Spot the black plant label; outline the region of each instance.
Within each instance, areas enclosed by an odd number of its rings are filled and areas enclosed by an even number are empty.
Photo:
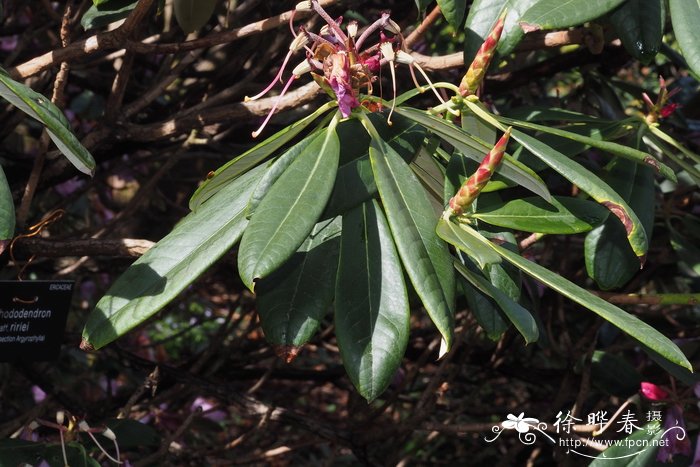
[[[44,361],[53,360],[58,357],[63,339],[67,316],[71,301],[74,281],[0,281],[0,361]]]

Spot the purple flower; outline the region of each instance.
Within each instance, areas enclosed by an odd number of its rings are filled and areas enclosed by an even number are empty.
[[[686,427],[683,415],[683,410],[681,406],[676,404],[670,404],[665,415],[663,441],[658,451],[657,456],[657,461],[669,463],[673,461],[673,456],[677,454],[681,454],[689,457],[691,452],[690,440],[686,432]]]

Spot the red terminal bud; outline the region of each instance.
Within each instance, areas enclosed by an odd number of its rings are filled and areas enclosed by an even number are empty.
[[[462,79],[459,86],[460,94],[464,97],[475,94],[477,90],[483,81],[487,70],[494,55],[504,27],[504,14],[498,20],[484,42],[479,49],[467,72]]]
[[[510,126],[504,134],[485,157],[478,168],[475,173],[466,180],[455,196],[450,199],[449,203],[449,207],[454,215],[459,215],[463,213],[465,209],[469,207],[479,194],[491,178],[495,170],[500,164],[505,153],[512,129]]]

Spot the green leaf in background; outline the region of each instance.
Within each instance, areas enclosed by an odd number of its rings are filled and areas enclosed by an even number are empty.
[[[13,197],[7,180],[1,165],[0,167],[0,254],[2,254],[4,250],[6,242],[5,241],[13,238],[15,227],[15,215]]]
[[[639,264],[633,253],[627,245],[625,230],[618,220],[611,216],[601,225],[587,235],[584,244],[584,253],[587,273],[603,291],[621,287],[639,272]],[[654,172],[648,167],[636,166],[628,161],[620,160],[616,171],[619,175],[620,183],[611,178],[611,183],[616,190],[628,199],[629,205],[638,215],[645,232],[650,236],[653,227],[655,198]],[[623,187],[629,185],[628,189]]]
[[[594,199],[608,208],[624,225],[628,241],[639,261],[643,264],[648,247],[648,238],[639,218],[620,195],[591,171],[557,151],[534,138],[518,130],[513,130],[511,134],[514,139],[572,183],[576,185]],[[465,100],[465,104],[475,113],[488,122],[500,127],[505,132],[505,127],[496,120],[491,114],[476,103]]]
[[[480,240],[473,235],[474,231],[470,229],[463,229],[455,223],[442,218],[438,221],[436,232],[441,239],[455,247],[466,254],[477,263],[480,269],[484,269],[490,264],[501,262],[500,256],[493,252],[490,248],[484,247]]]
[[[539,331],[536,323],[529,311],[524,308],[492,284],[482,276],[472,271],[468,268],[455,260],[454,264],[456,269],[475,287],[482,293],[490,297],[494,300],[524,338],[527,343],[537,342],[539,335]]]
[[[436,0],[439,6],[441,11],[448,22],[456,31],[460,31],[466,10],[467,4],[467,0]]]
[[[86,30],[103,27],[120,20],[126,18],[135,7],[139,0],[101,0],[99,1],[93,1],[93,5],[84,13],[81,19],[81,26]]]
[[[672,169],[652,156],[650,154],[631,147],[585,135],[577,132],[563,130],[555,127],[535,124],[512,119],[504,117],[496,117],[498,121],[506,125],[535,130],[544,132],[584,144],[636,162],[640,164],[652,167],[664,176],[672,181],[676,180],[675,174]]]
[[[669,361],[691,370],[692,366],[686,357],[674,343],[655,329],[642,321],[614,305],[589,292],[546,268],[526,259],[511,251],[481,237],[483,242],[488,245],[505,259],[529,275],[561,294],[597,314],[643,344],[651,348]],[[469,227],[463,226],[467,230]]]
[[[664,0],[628,0],[610,14],[609,19],[627,51],[633,56],[645,64],[649,64],[654,58],[660,49],[666,18],[666,8]]]
[[[658,421],[654,421],[647,424],[635,431],[629,436],[623,439],[621,444],[613,444],[603,452],[589,464],[589,467],[643,467],[655,465],[655,459],[658,449],[658,442],[664,433],[663,429]],[[677,434],[672,432],[671,437]]]
[[[451,347],[454,329],[455,283],[455,276],[450,253],[445,243],[439,239],[435,232],[438,217],[432,208],[427,194],[409,167],[391,147],[382,140],[373,138],[370,148],[370,159],[378,188],[395,242],[406,271],[427,312],[443,337],[440,356]]]
[[[539,30],[560,29],[582,24],[600,17],[611,11],[627,0],[537,0],[521,17],[519,21],[523,27]]]
[[[341,219],[337,217],[317,224],[307,239],[289,261],[268,277],[259,281],[256,287],[257,309],[266,339],[276,348],[276,353],[287,361],[294,358],[299,348],[307,342],[319,328],[321,321],[328,312],[334,296],[335,281],[340,243]]]
[[[531,6],[536,4],[538,0],[475,0],[469,10],[465,25],[465,35],[464,58],[467,67],[473,60],[477,51],[495,24],[504,8],[508,8],[504,23],[504,29],[497,50],[500,55],[508,55],[522,39],[524,34],[518,22],[522,14]]]
[[[393,243],[390,229],[376,201],[371,200],[344,214],[342,222],[341,251],[336,284],[335,325],[338,344],[347,373],[360,394],[369,401],[374,400],[387,388],[400,365],[408,341],[410,309],[400,261]]]
[[[291,257],[305,240],[318,220],[332,191],[338,167],[340,147],[338,136],[333,125],[320,132],[279,178],[260,203],[242,237],[238,259],[238,267],[241,278],[246,286],[252,291],[255,287],[255,281],[267,276],[278,268]]]
[[[609,394],[624,398],[630,397],[639,390],[642,378],[635,368],[624,359],[616,354],[602,351],[596,349],[591,359],[591,380],[595,386]]]
[[[697,74],[700,74],[700,26],[700,0],[669,0],[670,12],[674,33],[689,67]]]
[[[92,156],[71,131],[70,125],[64,115],[51,101],[41,94],[22,84],[10,78],[4,69],[0,68],[0,96],[24,112],[44,125],[51,139],[59,149],[78,170],[92,176],[95,168],[95,162]]]
[[[483,329],[489,339],[497,341],[509,327],[509,325],[502,316],[502,312],[493,299],[481,292],[464,278],[460,277],[460,283],[464,291],[469,310],[472,312],[477,322]]]
[[[432,2],[432,0],[415,0],[416,6],[419,12],[419,15],[423,15],[425,12],[427,8]]]
[[[407,108],[397,108],[395,112],[422,125],[458,150],[466,156],[480,163],[491,148],[473,139],[473,137],[460,128],[446,121],[419,110]],[[506,155],[502,164],[497,168],[496,173],[546,199],[550,199],[548,188],[537,175],[526,167]]]
[[[600,224],[608,217],[609,211],[597,203],[583,199],[564,197],[553,197],[551,204],[538,197],[531,197],[517,199],[503,203],[493,204],[486,206],[479,205],[476,211],[468,216],[497,226],[529,232],[555,234],[569,234],[585,232]]]
[[[145,321],[173,299],[237,242],[248,222],[245,217],[245,209],[249,198],[266,168],[260,166],[222,189],[205,205],[198,211],[188,215],[165,237],[127,269],[110,288],[88,317],[83,333],[83,348],[99,348],[109,343]]]
[[[191,33],[197,31],[208,22],[214,12],[216,6],[220,0],[173,0],[174,13],[179,25],[185,33]]]
[[[192,211],[197,210],[203,203],[226,185],[268,157],[291,140],[303,130],[309,126],[314,120],[334,106],[334,102],[328,102],[306,117],[291,124],[239,156],[225,164],[215,171],[213,175],[200,185],[190,199],[189,206]]]

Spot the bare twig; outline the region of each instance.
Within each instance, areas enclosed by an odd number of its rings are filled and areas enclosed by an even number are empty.
[[[31,238],[27,239],[22,239],[17,245],[34,255],[46,257],[89,256],[124,257],[138,257],[144,254],[154,245],[154,242],[142,239],[84,239],[64,241],[56,241],[48,239],[38,238]]]

